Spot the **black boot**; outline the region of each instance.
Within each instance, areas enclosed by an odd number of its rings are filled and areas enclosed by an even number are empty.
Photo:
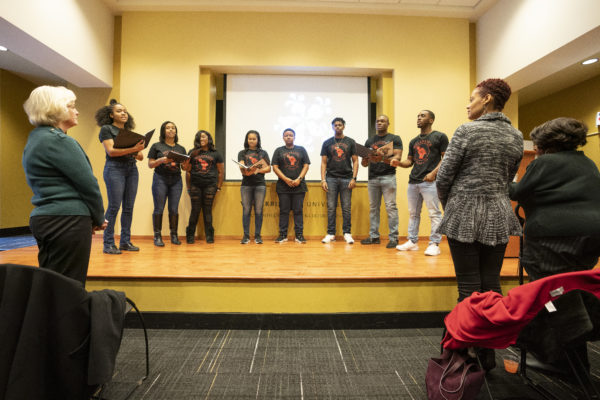
[[[176,245],[180,245],[181,243],[178,238],[177,234],[178,230],[178,214],[169,214],[170,235],[171,239],[171,243]]]
[[[153,214],[152,216],[153,220],[154,240],[154,245],[160,247],[164,247],[164,243],[161,236],[162,225],[162,221],[163,215],[161,214]]]
[[[206,242],[209,243],[214,243],[214,228],[210,227],[209,227],[205,229],[206,237]]]
[[[190,228],[190,226],[189,225],[186,229],[186,240],[187,244],[194,244],[195,240],[194,235],[195,237],[195,230],[194,228]]]

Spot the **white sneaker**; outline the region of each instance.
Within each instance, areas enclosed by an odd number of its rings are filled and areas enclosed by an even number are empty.
[[[402,251],[415,251],[419,249],[419,247],[417,243],[413,243],[412,241],[408,240],[408,241],[401,245],[397,245],[396,248],[397,250]]]
[[[354,239],[352,237],[350,233],[346,233],[343,235],[346,242],[346,243],[350,244],[352,244],[354,243]]]
[[[328,234],[322,239],[322,243],[329,243],[335,241],[335,235]]]
[[[430,244],[425,251],[424,254],[428,256],[436,256],[440,254],[441,252],[438,245],[436,244]]]

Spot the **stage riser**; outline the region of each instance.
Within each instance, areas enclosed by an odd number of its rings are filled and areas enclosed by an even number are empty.
[[[203,281],[187,280],[183,281],[163,280],[110,280],[88,279],[86,290],[101,290],[107,288],[122,291],[137,304],[142,312],[171,312],[206,313],[293,314],[366,313],[444,312],[451,310],[456,303],[457,295],[456,282],[451,280],[416,281],[349,282],[345,281],[311,282],[271,282]],[[514,279],[502,279],[504,292],[517,285],[518,281]]]

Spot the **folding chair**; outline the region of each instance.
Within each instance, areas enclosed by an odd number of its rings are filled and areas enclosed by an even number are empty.
[[[29,266],[2,264],[0,268],[0,344],[0,398],[21,398],[30,400],[61,399],[88,399],[101,387],[112,379],[117,352],[120,347],[124,319],[128,303],[137,311],[144,330],[146,345],[146,362],[145,375],[127,397],[149,376],[148,338],[143,319],[134,303],[125,297],[124,293],[106,289],[101,291],[89,292],[77,281],[50,270]]]
[[[600,395],[590,376],[586,352],[587,341],[594,341],[600,339],[600,302],[597,297],[587,291],[574,290],[563,295],[539,312],[536,316],[520,333],[515,347],[520,348],[520,364],[519,373],[526,383],[545,398],[551,400],[560,400],[551,392],[527,375],[527,355],[528,351],[534,355],[536,359],[550,366],[552,362],[561,360],[566,361],[579,389],[586,399],[600,399]],[[524,267],[522,262],[523,246],[523,235],[519,239],[518,273],[520,286],[524,284]],[[517,204],[514,211],[522,228],[526,220],[520,214],[521,206]],[[544,373],[542,368],[534,368],[539,372]],[[546,373],[555,371],[546,369]],[[539,332],[546,332],[543,336]]]
[[[520,333],[515,346],[521,350],[520,375],[530,387],[534,389],[543,397],[550,400],[559,400],[558,397],[527,375],[527,354],[530,353],[541,362],[552,365],[559,363],[569,368],[564,372],[570,372],[576,389],[587,399],[600,399],[600,395],[590,376],[589,367],[587,360],[587,342],[600,339],[600,300],[591,293],[581,290],[573,290],[561,296],[539,312],[536,316]],[[548,370],[535,368],[537,372],[547,374]]]
[[[547,357],[548,353],[566,360],[577,384],[573,389],[580,391],[588,399],[600,399],[598,391],[594,386],[586,367],[584,358],[576,350],[588,341],[600,339],[600,269],[559,274],[527,283],[512,289],[504,296],[494,292],[475,293],[455,306],[445,319],[447,333],[443,340],[443,348],[456,349],[475,346],[500,349],[515,345],[521,350],[521,374],[526,383],[543,395],[547,395],[527,374],[527,352],[537,355],[543,360],[553,361]],[[557,396],[548,396],[549,399],[557,399]]]
[[[137,381],[135,386],[127,393],[123,400],[127,400],[142,384],[148,377],[150,373],[149,346],[147,331],[145,323],[142,314],[132,300],[126,297],[127,306],[125,310],[125,314],[129,313],[133,308],[137,315],[143,330],[145,342],[145,374]],[[104,392],[108,383],[104,383],[106,384],[101,385],[94,395],[93,394],[92,399],[101,400],[110,400],[103,397],[102,393]]]

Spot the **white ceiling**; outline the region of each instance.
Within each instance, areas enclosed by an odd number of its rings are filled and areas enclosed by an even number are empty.
[[[169,0],[102,0],[114,13],[119,14],[126,11],[217,11],[294,12],[349,13],[418,16],[466,18],[474,22],[499,0]]]

